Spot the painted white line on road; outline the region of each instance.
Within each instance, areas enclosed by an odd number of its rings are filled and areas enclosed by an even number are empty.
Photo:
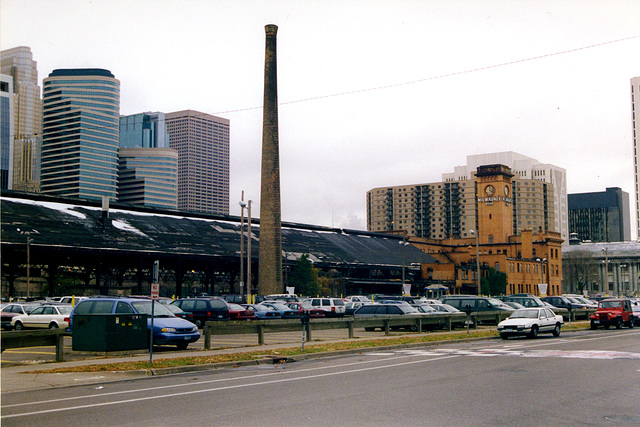
[[[0,416],[0,419],[6,419],[60,412],[107,406],[118,405],[153,400],[171,398],[196,394],[221,391],[242,388],[306,380],[310,380],[324,377],[339,376],[350,374],[377,370],[423,363],[459,357],[455,355],[446,355],[438,358],[424,359],[404,362],[387,365],[362,368],[356,369],[349,371],[334,372],[291,378],[285,378],[252,383],[225,386],[202,390],[194,390],[177,393],[173,393],[156,396],[143,397],[126,400],[88,404],[70,407],[28,412],[18,414],[4,415]]]
[[[7,408],[25,406],[30,406],[54,403],[73,400],[96,398],[112,395],[121,395],[129,393],[137,393],[167,389],[175,389],[181,387],[189,387],[229,381],[237,381],[249,378],[251,379],[293,373],[297,373],[315,371],[340,368],[381,362],[385,359],[380,360],[357,360],[359,361],[327,366],[318,366],[309,368],[291,369],[287,371],[279,370],[275,372],[271,372],[259,374],[250,374],[239,376],[202,381],[196,381],[183,384],[176,384],[165,386],[161,386],[146,388],[125,390],[114,392],[110,392],[88,396],[79,396],[46,400],[42,401],[32,401],[16,404],[2,405],[2,408]],[[394,357],[394,359],[415,357],[411,353],[410,355],[398,356],[398,354],[390,352],[386,354],[380,353],[378,354]],[[184,375],[184,373],[174,374],[177,375]],[[443,356],[440,353],[435,356]]]

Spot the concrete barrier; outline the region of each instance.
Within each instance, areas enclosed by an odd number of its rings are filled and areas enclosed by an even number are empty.
[[[42,346],[50,346],[55,345],[56,349],[55,360],[58,362],[64,361],[63,350],[63,346],[64,336],[72,336],[63,329],[48,329],[44,330],[9,331],[0,333],[0,343],[2,351],[13,348],[18,348]]]

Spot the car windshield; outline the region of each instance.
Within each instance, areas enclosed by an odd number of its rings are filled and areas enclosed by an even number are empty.
[[[520,309],[515,311],[511,314],[510,318],[538,318],[538,316],[539,310],[525,309]]]
[[[302,303],[301,306],[304,309],[308,310],[312,309],[316,309],[315,307],[310,304],[306,303]]]
[[[497,299],[493,298],[488,298],[488,301],[494,306],[505,306],[507,305],[503,302]]]
[[[151,315],[152,307],[150,299],[145,301],[137,301],[130,303],[138,313],[143,314]],[[165,305],[159,304],[158,302],[154,302],[153,311],[154,309],[154,317],[175,317],[173,313],[168,310]]]
[[[399,307],[405,314],[418,313],[420,312],[415,308],[407,304],[399,304],[395,306]]]
[[[258,311],[275,311],[275,309],[269,306],[258,304],[257,304],[253,307]]]
[[[283,304],[276,303],[272,303],[274,304],[270,304],[277,310],[291,310],[290,308]]]
[[[183,313],[183,310],[173,304],[163,304],[163,306],[173,313]]]
[[[622,301],[618,300],[619,301],[601,301],[600,303],[600,307],[605,308],[615,308],[622,307]]]
[[[228,303],[229,309],[236,311],[243,311],[246,309],[241,306],[237,304],[233,303]]]

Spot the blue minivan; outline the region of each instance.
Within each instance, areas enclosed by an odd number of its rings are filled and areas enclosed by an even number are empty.
[[[198,327],[186,320],[176,316],[161,304],[156,301],[153,307],[154,314],[153,319],[153,339],[154,345],[175,345],[180,349],[186,349],[189,343],[197,341],[200,337]],[[81,315],[104,314],[148,314],[147,328],[150,329],[151,323],[152,300],[148,299],[120,297],[93,297],[84,299],[76,304],[70,315],[69,330],[73,329],[73,318],[75,314]]]

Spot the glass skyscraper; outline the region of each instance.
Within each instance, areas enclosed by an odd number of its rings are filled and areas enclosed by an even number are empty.
[[[13,189],[18,191],[39,192],[40,172],[41,130],[41,113],[42,105],[40,97],[40,87],[38,83],[37,63],[33,58],[30,48],[25,46],[20,46],[0,52],[1,74],[12,76],[13,83],[13,149],[11,155]]]
[[[119,132],[119,101],[120,83],[110,71],[102,69],[59,69],[53,71],[43,82],[43,129],[41,187],[42,193],[89,199],[100,199],[106,197],[115,202],[117,195]]]
[[[138,114],[120,117],[119,179],[118,184],[118,201],[138,205],[162,208],[177,208],[178,192],[178,154],[176,150],[168,148],[168,141],[164,113],[156,112],[147,112]]]
[[[169,146],[166,131],[165,117],[164,113],[158,112],[146,112],[138,114],[125,116],[120,116],[120,147],[127,148],[168,148]]]
[[[13,173],[12,169],[13,163],[13,93],[13,80],[11,76],[2,74],[0,77],[0,189],[13,189],[12,177]]]

